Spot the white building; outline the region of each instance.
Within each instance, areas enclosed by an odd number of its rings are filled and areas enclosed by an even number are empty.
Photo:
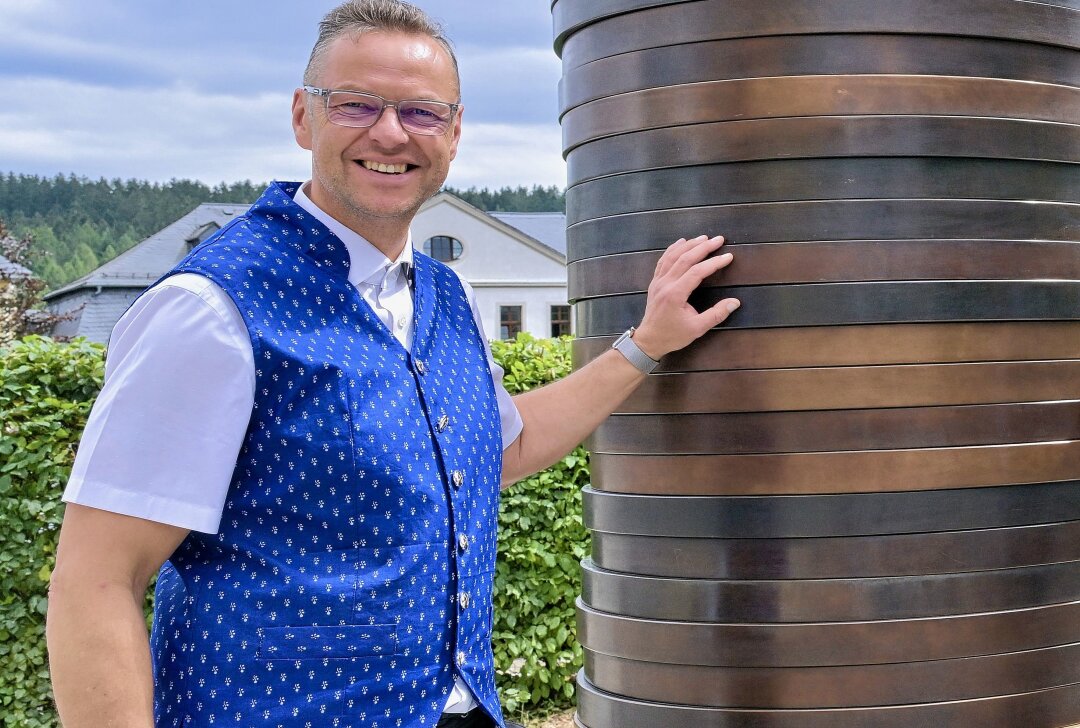
[[[488,338],[510,338],[521,330],[540,338],[571,332],[570,309],[567,300],[565,217],[564,213],[486,213],[444,191],[426,202],[417,215],[412,226],[414,246],[448,264],[473,286]],[[248,208],[246,204],[203,203],[183,217],[87,275],[44,296],[52,312],[73,315],[56,326],[53,333],[58,336],[82,336],[106,344],[113,326],[135,297],[181,260],[191,248]]]

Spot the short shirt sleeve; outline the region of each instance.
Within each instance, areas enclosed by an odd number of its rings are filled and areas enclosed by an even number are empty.
[[[63,498],[69,502],[207,533],[216,532],[239,452],[250,420],[254,389],[254,365],[249,336],[237,310],[223,290],[202,276],[183,274],[171,277],[142,295],[117,323],[110,342],[104,386],[90,414]]]
[[[483,325],[473,289],[467,282],[459,278],[464,288],[478,330],[484,343],[485,352],[492,374],[500,416],[501,424],[503,448],[507,448],[517,439],[523,428],[523,422],[519,412],[510,395],[503,384],[504,369],[494,361],[489,343]]]

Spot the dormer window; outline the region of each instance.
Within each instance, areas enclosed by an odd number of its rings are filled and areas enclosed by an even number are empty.
[[[423,248],[423,252],[438,261],[448,263],[460,258],[463,251],[463,246],[461,242],[455,238],[443,235],[438,235],[430,238],[424,242]]]
[[[204,241],[220,229],[220,225],[214,222],[208,222],[195,230],[190,237],[186,238],[187,249],[189,252],[200,243]]]

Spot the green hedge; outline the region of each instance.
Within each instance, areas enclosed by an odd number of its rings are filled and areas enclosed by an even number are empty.
[[[63,510],[59,497],[68,476],[80,433],[103,378],[103,347],[83,342],[63,345],[38,337],[29,337],[6,346],[0,353],[0,581],[0,714],[4,726],[23,728],[51,728],[57,724],[53,714],[47,666],[44,626],[48,580],[54,563],[57,534]]]
[[[495,579],[493,640],[500,692],[506,709],[512,713],[524,707],[553,707],[570,704],[574,694],[573,679],[582,663],[582,650],[576,639],[574,601],[581,588],[580,561],[589,551],[590,540],[581,518],[581,490],[589,481],[588,456],[581,446],[551,468],[519,482],[503,492],[499,518],[499,549]],[[568,374],[571,368],[569,337],[539,340],[522,333],[513,341],[493,342],[493,357],[505,368],[504,383],[510,394],[526,391]]]
[[[104,352],[101,346],[81,341],[63,345],[41,337],[29,337],[0,349],[0,726],[15,728],[56,728],[47,670],[44,623],[48,579],[54,564],[57,534],[63,511],[59,498],[70,471],[76,445],[103,378]],[[581,663],[581,649],[575,641],[573,600],[580,590],[579,560],[588,552],[589,540],[581,519],[581,487],[588,482],[587,454],[580,447],[552,468],[504,490],[500,515],[499,556],[495,581],[495,651],[499,685],[507,710],[565,705],[573,698],[573,677]],[[493,343],[493,355],[506,369],[505,385],[512,394],[541,385],[570,372],[569,339],[537,340],[523,334],[515,341]]]

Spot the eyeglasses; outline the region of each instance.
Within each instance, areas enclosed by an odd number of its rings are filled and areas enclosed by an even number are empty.
[[[395,109],[400,125],[408,132],[421,135],[441,135],[448,130],[460,105],[427,100],[407,100],[391,102],[375,94],[327,89],[306,85],[302,87],[307,93],[325,98],[327,116],[330,122],[341,126],[357,128],[370,127],[378,122],[385,108],[390,107]]]

